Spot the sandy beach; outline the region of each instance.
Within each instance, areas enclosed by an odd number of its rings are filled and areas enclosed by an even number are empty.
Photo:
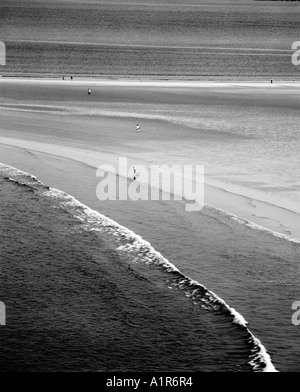
[[[229,100],[242,106],[258,101],[269,105],[273,102],[283,107],[295,107],[299,102],[299,83],[286,82],[276,83],[232,83],[119,80],[98,80],[84,79],[69,81],[42,79],[37,80],[13,78],[1,78],[0,83],[2,94],[0,103],[1,117],[1,162],[28,170],[50,186],[76,193],[76,189],[65,188],[73,164],[81,162],[91,168],[89,178],[85,172],[83,178],[78,178],[79,182],[84,181],[89,183],[90,193],[94,193],[93,205],[97,203],[95,175],[98,167],[105,164],[114,165],[117,169],[119,157],[127,157],[129,165],[143,164],[149,168],[151,164],[197,164],[205,166],[205,185],[204,202],[273,231],[289,236],[300,238],[299,220],[300,204],[250,187],[238,186],[217,180],[206,174],[210,163],[201,161],[201,153],[198,157],[190,147],[208,136],[194,128],[189,128],[159,113],[156,108],[160,105],[170,110],[170,104],[187,106],[195,101],[205,105],[215,100],[217,105]],[[51,170],[40,162],[46,162],[50,155],[62,167],[57,169],[56,174],[51,176]],[[92,196],[81,193],[79,196],[83,202],[91,201]],[[142,132],[136,134],[135,129],[136,122],[141,122]],[[188,130],[191,141],[186,142],[185,134]],[[87,88],[92,88],[92,95],[86,96]],[[157,114],[153,115],[153,103]],[[184,145],[185,153],[180,150]]]

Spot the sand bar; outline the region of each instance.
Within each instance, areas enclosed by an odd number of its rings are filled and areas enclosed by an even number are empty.
[[[164,79],[160,80],[148,78],[115,78],[100,78],[76,76],[71,81],[69,76],[66,76],[64,80],[55,77],[51,78],[47,77],[41,78],[23,77],[4,77],[0,78],[0,83],[7,83],[5,82],[21,84],[19,83],[34,84],[50,84],[78,85],[78,86],[87,84],[93,86],[127,86],[136,87],[140,86],[149,87],[187,87],[191,88],[208,87],[260,87],[258,88],[264,87],[268,88],[271,84],[271,80],[266,80],[265,82],[259,81],[210,81],[188,80],[172,80]],[[299,88],[300,86],[300,81],[280,81],[272,80],[272,87],[277,87],[284,88],[282,87]]]
[[[208,91],[236,94],[237,89],[242,94],[266,94],[271,99],[278,99],[278,94],[273,96],[271,90],[280,90],[280,94],[284,94],[288,97],[282,104],[287,105],[292,95],[291,106],[299,94],[300,83],[287,82],[275,84],[242,82],[238,83],[146,81],[110,80],[79,80],[67,81],[42,79],[36,80],[15,78],[11,79],[1,78],[0,83],[2,92],[0,101],[2,122],[0,128],[0,161],[41,176],[43,181],[52,186],[37,166],[34,173],[34,158],[18,158],[18,148],[30,152],[41,153],[68,159],[72,162],[81,162],[95,169],[100,165],[106,164],[117,165],[120,156],[127,156],[129,164],[145,164],[148,168],[153,163],[172,163],[174,155],[160,146],[171,138],[180,142],[184,138],[181,128],[162,121],[158,118],[142,119],[148,127],[147,134],[141,132],[138,142],[134,130],[136,119],[133,115],[115,116],[111,114],[104,116],[100,114],[78,116],[71,113],[66,116],[60,115],[58,109],[65,110],[78,106],[98,108],[99,99],[107,98],[105,104],[115,103],[134,106],[136,99],[144,103],[144,87],[151,89],[150,101],[157,99],[162,102],[168,93],[176,103],[182,98],[189,103],[193,98],[193,92],[190,96],[191,87],[204,97]],[[290,203],[271,198],[252,189],[233,188],[229,183],[227,187],[215,186],[209,181],[205,183],[205,203],[218,208],[284,235],[300,238],[300,210],[296,204],[290,208]],[[98,95],[94,93],[92,102],[86,103],[85,88],[86,84],[100,88]],[[65,191],[63,176],[57,179],[55,186]],[[191,130],[191,137],[195,138],[196,130]],[[156,160],[160,155],[164,157],[160,162]],[[38,106],[47,106],[47,110]]]

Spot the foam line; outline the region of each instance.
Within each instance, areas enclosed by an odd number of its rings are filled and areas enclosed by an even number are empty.
[[[207,309],[214,311],[220,311],[225,312],[232,317],[232,322],[238,325],[246,331],[249,337],[248,340],[252,347],[252,354],[249,363],[252,367],[254,371],[277,372],[266,349],[247,327],[247,322],[244,317],[217,295],[198,282],[182,274],[179,269],[151,246],[151,244],[129,229],[121,225],[97,211],[93,210],[80,202],[72,196],[64,192],[54,188],[49,188],[34,176],[13,167],[6,165],[0,163],[0,169],[11,181],[14,176],[21,177],[25,180],[24,185],[36,185],[36,189],[40,191],[44,196],[54,199],[64,208],[74,213],[74,217],[81,221],[83,229],[90,231],[97,231],[111,234],[119,244],[117,250],[123,252],[134,252],[136,256],[136,262],[140,262],[143,255],[146,264],[152,264],[160,266],[167,272],[172,273],[175,278],[172,283],[173,287],[185,290],[187,296],[191,298],[197,305],[199,301]],[[221,210],[222,212],[231,216],[239,221],[238,217]],[[215,208],[210,205],[209,208]]]

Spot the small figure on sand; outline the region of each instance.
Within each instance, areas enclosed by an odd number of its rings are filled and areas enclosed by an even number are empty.
[[[88,89],[88,95],[92,94],[91,93],[91,89]]]
[[[70,79],[73,80],[73,76],[70,76]]]
[[[140,128],[138,123],[136,127],[136,132],[140,132]]]
[[[62,76],[62,80],[64,80],[64,76]]]
[[[133,179],[136,180],[136,169],[133,165]]]
[[[272,85],[273,81],[271,78],[271,83]]]

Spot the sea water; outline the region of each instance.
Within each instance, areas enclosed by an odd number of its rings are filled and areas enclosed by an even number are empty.
[[[56,189],[47,187],[31,175],[6,165],[1,165],[1,214],[3,246],[1,265],[1,298],[6,305],[7,317],[6,326],[1,326],[1,347],[0,354],[2,370],[19,371],[87,370],[100,371],[193,371],[248,371],[275,370],[270,358],[263,345],[249,330],[243,316],[214,293],[182,272],[141,237],[112,220],[82,204],[70,195]]]
[[[261,79],[294,80],[299,78],[299,69],[292,64],[292,42],[299,40],[299,7],[296,2],[215,1],[211,2],[201,1],[184,2],[174,1],[97,2],[69,1],[62,2],[20,1],[1,1],[1,14],[0,39],[5,42],[7,50],[6,66],[1,69],[2,75],[48,75],[58,77],[74,75],[140,77],[169,78],[211,80],[221,79],[238,80],[256,80]]]

